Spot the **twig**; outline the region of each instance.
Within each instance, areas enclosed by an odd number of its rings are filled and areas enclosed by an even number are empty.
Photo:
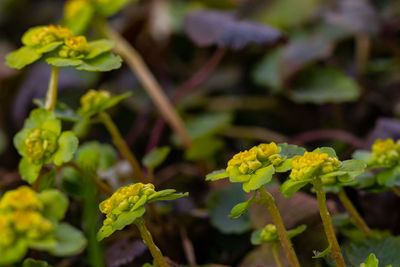
[[[145,88],[157,107],[159,108],[161,114],[166,120],[177,134],[186,148],[190,148],[192,144],[189,136],[185,128],[185,126],[182,120],[177,113],[159,84],[153,75],[150,71],[139,53],[117,32],[104,23],[100,29],[108,38],[114,41],[115,45],[114,49],[117,54],[121,55],[132,70],[136,75]]]
[[[193,245],[191,241],[188,237],[186,229],[182,226],[180,226],[180,233],[182,241],[183,247],[185,254],[187,260],[190,265],[194,266],[198,265],[196,263],[196,259]]]

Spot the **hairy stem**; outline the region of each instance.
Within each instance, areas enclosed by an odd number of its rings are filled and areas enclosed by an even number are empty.
[[[279,256],[279,250],[278,252],[279,244],[280,243],[273,243],[271,246],[272,253],[277,266],[278,267],[284,267],[284,266]]]
[[[341,190],[337,195],[344,206],[351,216],[354,223],[358,228],[362,230],[367,237],[370,237],[372,234],[371,230],[363,219],[358,212],[350,200],[347,196],[344,190]]]
[[[138,162],[138,161],[129,148],[125,141],[122,137],[118,129],[108,114],[104,112],[99,113],[99,118],[101,121],[105,126],[111,135],[114,143],[115,145],[123,156],[127,159],[130,164],[137,179],[141,182],[146,182],[146,180],[143,174],[140,166]]]
[[[316,192],[318,204],[319,204],[320,214],[328,241],[331,246],[331,252],[330,252],[338,267],[344,267],[346,266],[338,243],[332,223],[330,215],[326,203],[326,195],[324,191],[322,182],[320,178],[316,177],[313,180],[314,188]]]
[[[289,262],[291,267],[300,267],[300,265],[296,254],[294,250],[291,242],[289,238],[281,216],[276,206],[274,199],[270,193],[266,191],[264,187],[260,187],[259,191],[260,195],[260,204],[263,204],[268,210],[272,217],[274,223],[277,228],[278,236],[279,234],[280,241],[285,252],[287,258]]]
[[[134,221],[135,224],[139,230],[142,238],[144,242],[148,247],[152,256],[157,263],[159,267],[169,267],[169,266],[166,262],[161,252],[157,246],[155,244],[152,237],[145,224],[145,223],[144,219],[140,217]]]
[[[191,147],[192,143],[182,120],[177,113],[168,98],[155,78],[138,52],[118,33],[104,23],[99,29],[104,34],[115,43],[114,51],[124,59],[131,69],[136,75],[143,86],[145,88],[155,104],[158,108],[161,114],[180,138],[185,148],[187,149]]]
[[[57,67],[52,66],[50,79],[47,93],[46,97],[45,108],[48,110],[53,111],[55,107],[57,99],[57,92],[58,78],[59,68]]]

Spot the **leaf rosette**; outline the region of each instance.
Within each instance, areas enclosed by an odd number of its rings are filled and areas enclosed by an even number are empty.
[[[68,199],[57,190],[53,189],[44,190],[40,193],[35,192],[27,186],[22,186],[17,189],[6,192],[0,200],[0,249],[2,257],[0,257],[0,265],[6,265],[11,264],[20,260],[24,257],[29,248],[47,251],[56,256],[62,256],[75,254],[80,252],[86,244],[86,241],[81,233],[76,229],[70,226],[70,231],[77,234],[79,238],[72,241],[75,242],[75,249],[70,251],[60,250],[56,249],[64,245],[59,238],[59,226],[66,225],[58,222],[64,218],[68,205]]]
[[[36,180],[44,164],[48,164],[53,163],[58,166],[71,160],[78,146],[78,138],[70,131],[66,131],[62,132],[61,125],[61,121],[57,119],[55,114],[43,108],[39,108],[32,111],[29,118],[25,122],[23,129],[14,137],[14,144],[22,158],[19,165],[19,170],[22,177],[27,182],[32,183]]]
[[[136,183],[131,185],[120,188],[109,198],[100,203],[99,208],[102,213],[106,214],[106,218],[103,223],[103,225],[97,234],[97,238],[99,241],[109,236],[114,232],[118,230],[122,230],[125,226],[132,224],[137,219],[142,217],[146,210],[145,204],[163,200],[174,200],[188,195],[188,193],[174,193],[177,191],[173,189],[168,189],[159,191],[155,191],[154,185],[149,183],[149,184]]]
[[[274,173],[277,172],[285,172],[291,169],[291,157],[304,153],[304,149],[294,145],[282,144],[277,145],[273,142],[266,144],[260,144],[237,154],[229,161],[225,170],[215,171],[206,176],[206,180],[210,180],[212,181],[230,177],[229,180],[234,183],[240,182],[243,183],[243,191],[248,192],[259,189],[262,186],[270,182]]]
[[[294,156],[291,163],[292,165],[292,169],[288,179],[281,186],[280,190],[284,195],[286,197],[291,197],[296,192],[309,183],[310,183],[316,178],[321,179],[325,187],[328,188],[341,187],[350,183],[359,175],[364,172],[366,165],[365,163],[359,160],[353,160],[339,161],[333,148],[325,147],[320,147],[311,152],[306,152],[301,156]]]
[[[90,42],[87,41],[85,36],[76,36],[67,28],[60,26],[48,25],[50,26],[39,26],[31,28],[23,35],[22,40],[23,46],[15,51],[7,55],[6,60],[7,65],[12,68],[20,69],[44,57],[47,63],[56,67],[64,67],[71,66],[79,70],[94,71],[109,71],[121,67],[121,57],[113,55],[110,51],[114,47],[111,41],[103,39]]]

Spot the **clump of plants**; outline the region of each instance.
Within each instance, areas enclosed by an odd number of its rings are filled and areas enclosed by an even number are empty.
[[[57,258],[75,257],[65,260],[66,264],[71,264],[85,252],[87,257],[79,262],[91,266],[101,267],[106,265],[103,245],[113,244],[114,252],[128,251],[131,255],[125,256],[122,265],[135,259],[148,248],[154,263],[144,263],[145,267],[163,267],[174,266],[174,252],[182,250],[190,266],[198,266],[192,237],[205,229],[212,229],[207,220],[229,210],[229,222],[244,220],[231,233],[249,233],[244,237],[229,236],[247,251],[251,245],[270,252],[277,267],[300,267],[304,258],[318,266],[358,266],[362,267],[397,266],[391,248],[400,246],[399,238],[388,232],[371,228],[348,193],[360,190],[373,194],[391,191],[400,197],[400,140],[375,140],[369,151],[357,150],[350,159],[341,160],[333,147],[320,147],[309,150],[288,138],[255,129],[232,126],[232,114],[207,115],[184,122],[185,110],[174,106],[137,50],[120,34],[111,27],[107,20],[133,1],[125,0],[67,0],[64,9],[64,16],[59,25],[44,25],[28,29],[21,38],[22,46],[6,56],[6,63],[10,68],[21,70],[40,60],[48,64],[49,80],[45,98],[33,100],[34,107],[12,140],[19,157],[18,172],[23,184],[0,195],[0,265],[51,266],[45,260],[56,262]],[[75,109],[59,100],[58,75],[68,67],[74,71],[109,72],[120,68],[124,60],[160,113],[154,132],[161,134],[165,119],[174,134],[170,141],[176,145],[175,151],[168,146],[157,147],[160,136],[149,138],[149,151],[134,152],[114,120],[114,108],[132,96],[131,92],[116,94],[104,89],[85,89]],[[271,39],[282,41],[287,38],[278,30],[242,21],[231,15],[212,12],[191,17],[195,21],[220,21],[217,33],[201,28],[200,32],[211,38],[201,45],[218,44],[217,52],[202,71],[183,86],[182,92],[198,86],[210,69],[214,69],[228,49],[244,48],[248,43],[271,44]],[[279,72],[280,60],[290,60],[290,53],[276,51],[263,68],[275,71],[273,77],[261,77],[256,73],[256,79],[273,85],[275,94],[283,90],[295,102],[325,103],[326,98],[352,99],[358,96],[358,89],[340,72],[326,68],[322,71],[310,69],[320,75],[306,86],[321,87],[321,77],[352,89],[349,95],[318,95],[318,90],[310,95],[301,90],[286,90],[284,82],[279,80],[292,78],[298,70],[289,70],[282,76]],[[299,222],[288,226],[283,209],[277,201],[281,195],[293,204],[299,195],[313,203],[318,210],[318,222],[321,226],[323,249],[313,248],[300,255],[302,248],[296,245],[296,240],[309,240],[304,236],[315,229],[315,225]],[[206,199],[202,187],[218,187],[218,182],[222,187],[239,186],[232,199],[235,204],[221,205],[215,214],[210,209],[198,208]],[[241,145],[248,149],[229,156],[223,167],[206,174],[220,164],[214,158],[227,143],[221,140],[223,135],[243,141]],[[247,216],[249,211],[260,206],[269,219],[264,221],[262,227],[255,227]],[[160,181],[155,170],[162,164],[169,165],[167,158],[172,150],[176,159],[184,155],[185,161],[178,165],[171,164],[163,170],[164,180]],[[106,130],[113,145],[92,140],[91,131],[101,129]],[[327,201],[327,194],[331,194],[346,211],[334,217]],[[190,173],[199,179],[194,182],[181,178],[177,184],[169,183],[172,174]],[[244,142],[249,133],[260,139],[285,139],[280,142]],[[221,108],[217,98],[208,100],[210,109]],[[194,36],[199,23],[187,23],[190,34]],[[357,46],[368,47],[362,34],[356,39]],[[365,66],[365,57],[360,56],[357,63],[360,72]],[[210,246],[208,252],[215,260],[219,250]],[[344,32],[328,31],[337,38],[345,36]],[[247,103],[222,99],[239,106]],[[211,235],[202,237],[208,247]],[[166,253],[159,248],[174,247]],[[227,244],[221,242],[218,246],[230,249]],[[241,32],[246,38],[237,38],[237,32]],[[201,196],[196,199],[189,198],[189,194]],[[134,246],[132,239],[142,240]],[[101,39],[90,40],[97,34]],[[136,153],[145,154],[141,160]],[[228,240],[218,235],[217,240]],[[250,102],[260,103],[253,97]],[[126,176],[122,183],[119,176]],[[246,108],[258,108],[250,104]]]

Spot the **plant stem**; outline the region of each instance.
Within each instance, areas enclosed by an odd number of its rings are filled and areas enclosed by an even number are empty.
[[[271,248],[274,259],[276,263],[277,267],[284,267],[284,266],[279,256],[279,252],[278,249],[279,243],[273,243],[272,245],[271,243]]]
[[[346,194],[344,190],[340,190],[337,194],[340,200],[352,218],[354,223],[358,228],[362,230],[367,237],[371,237],[373,235],[372,234],[371,230],[363,219],[358,212]]]
[[[316,176],[313,181],[314,188],[316,192],[318,204],[319,204],[320,214],[328,241],[331,246],[331,252],[330,252],[338,267],[344,267],[346,266],[338,243],[332,223],[330,215],[326,203],[326,196],[321,179]]]
[[[140,166],[138,162],[138,161],[129,148],[125,141],[122,137],[118,129],[108,114],[104,112],[100,112],[99,117],[101,121],[105,126],[111,135],[114,143],[115,145],[123,156],[127,159],[130,164],[137,179],[141,182],[146,182],[146,180],[143,174]]]
[[[400,197],[400,188],[396,186],[394,186],[391,188],[394,193],[399,197]]]
[[[46,97],[45,108],[48,110],[53,111],[55,107],[57,99],[57,90],[58,78],[59,68],[54,66],[52,66],[50,79],[47,93]]]
[[[114,51],[124,59],[131,69],[136,75],[143,86],[158,108],[161,114],[180,138],[183,144],[186,149],[190,148],[192,144],[191,140],[186,130],[184,123],[175,110],[168,98],[155,78],[140,55],[120,34],[109,27],[106,23],[101,23],[104,25],[98,26],[99,30],[115,43]]]
[[[148,247],[152,256],[157,263],[159,267],[169,267],[169,266],[165,261],[164,257],[159,249],[155,244],[152,237],[145,224],[145,223],[144,219],[140,217],[140,218],[136,219],[134,223],[138,228],[140,232],[142,238],[144,242]]]
[[[268,210],[272,217],[274,223],[277,228],[278,236],[279,234],[280,241],[285,252],[287,258],[289,262],[292,267],[300,267],[300,265],[296,254],[294,250],[291,242],[289,238],[281,216],[276,206],[274,199],[270,193],[266,191],[266,190],[263,186],[259,188],[260,198],[260,204],[263,204]]]

